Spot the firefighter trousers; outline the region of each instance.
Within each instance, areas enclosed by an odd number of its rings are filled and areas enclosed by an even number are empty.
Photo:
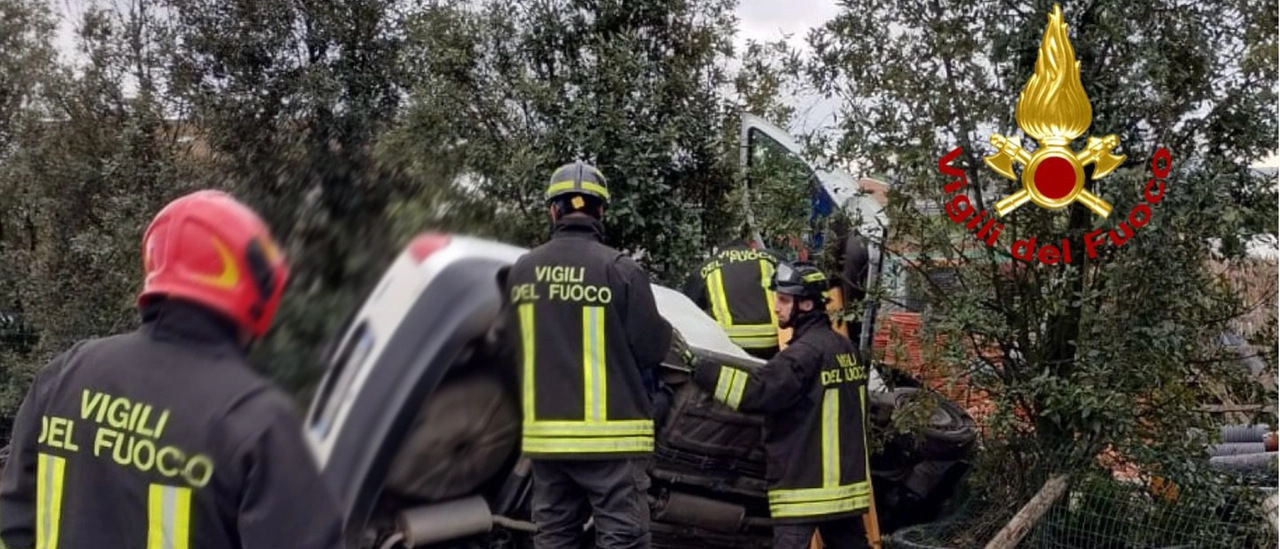
[[[861,516],[857,516],[822,522],[801,524],[775,525],[773,529],[773,549],[809,549],[815,528],[820,532],[824,549],[862,549],[867,547],[866,538]]]
[[[647,459],[590,461],[570,460],[559,461],[537,460],[532,462],[533,486],[533,519],[539,530],[533,539],[535,549],[580,549],[584,548],[583,529],[588,516],[594,517],[597,549],[648,549],[650,545],[650,511],[646,494],[649,484],[646,468]]]

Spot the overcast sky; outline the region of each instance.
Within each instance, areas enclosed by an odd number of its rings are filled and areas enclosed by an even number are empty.
[[[740,27],[737,42],[740,49],[747,40],[770,41],[787,36],[790,46],[808,50],[804,40],[809,29],[820,25],[832,18],[838,13],[839,7],[835,0],[740,0],[738,14]],[[797,133],[803,133],[822,127],[831,127],[838,107],[837,102],[814,95],[805,95],[791,98],[797,109],[798,116],[789,129]]]
[[[839,9],[835,0],[740,0],[738,12],[741,24],[740,39],[749,38],[764,40],[777,38],[783,33],[793,34],[792,43],[798,46],[808,29],[817,26],[834,17]]]
[[[804,35],[807,30],[824,22],[834,16],[839,9],[835,0],[740,0],[738,11],[741,26],[740,43],[749,38],[763,40],[774,39],[785,33],[793,34],[792,44],[800,46]],[[71,51],[73,47],[73,34],[67,21],[77,19],[88,2],[84,0],[48,0],[56,12],[64,17],[58,36],[58,46],[63,51]],[[120,6],[128,6],[128,0],[115,0]]]

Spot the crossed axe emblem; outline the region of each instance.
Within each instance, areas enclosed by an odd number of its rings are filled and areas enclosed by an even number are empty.
[[[996,214],[1002,217],[1029,201],[1047,209],[1058,210],[1078,201],[1102,217],[1107,217],[1112,209],[1110,204],[1084,187],[1086,180],[1084,168],[1094,163],[1093,179],[1100,179],[1115,170],[1126,157],[1111,153],[1120,143],[1115,134],[1100,138],[1090,137],[1084,150],[1078,154],[1070,148],[1070,141],[1085,133],[1091,122],[1091,107],[1080,80],[1080,67],[1070,43],[1060,7],[1055,4],[1043,37],[1034,72],[1019,96],[1016,111],[1017,126],[1040,143],[1035,152],[1028,152],[1012,140],[998,134],[992,135],[989,142],[997,149],[995,154],[984,157],[984,162],[998,174],[1013,181],[1020,180],[1012,167],[1015,162],[1022,166],[1021,189],[995,203]]]
[[[1085,179],[1084,166],[1095,163],[1093,178],[1100,179],[1115,170],[1126,157],[1110,153],[1120,142],[1114,134],[1101,139],[1090,136],[1086,149],[1077,155],[1066,145],[1050,145],[1043,143],[1034,153],[1030,153],[1008,138],[997,134],[991,136],[990,142],[997,150],[996,154],[984,158],[984,162],[1001,176],[1015,181],[1019,179],[1013,169],[1014,161],[1023,166],[1022,182],[1023,188],[995,203],[995,211],[1001,218],[1029,201],[1047,209],[1062,209],[1076,200],[1105,219],[1113,208],[1108,202],[1084,187]]]

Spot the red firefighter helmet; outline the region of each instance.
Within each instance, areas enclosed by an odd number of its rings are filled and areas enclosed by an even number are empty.
[[[255,212],[228,194],[215,190],[201,190],[183,196],[171,202],[156,215],[143,236],[142,247],[145,281],[137,302],[140,307],[159,297],[180,298],[200,304],[222,314],[259,338],[266,333],[275,315],[288,278],[288,267],[265,223]]]

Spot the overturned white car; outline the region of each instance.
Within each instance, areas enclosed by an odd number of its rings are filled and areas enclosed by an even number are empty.
[[[351,546],[374,548],[437,546],[488,548],[527,546],[536,526],[529,522],[531,477],[519,450],[521,420],[516,388],[518,337],[506,323],[507,296],[501,289],[506,270],[525,250],[495,242],[461,236],[426,234],[415,239],[392,265],[361,307],[351,315],[327,357],[327,372],[306,417],[306,434],[326,478],[342,502]],[[770,534],[759,417],[741,414],[719,404],[693,385],[672,351],[662,374],[668,404],[661,406],[650,495],[654,547],[769,547]],[[872,461],[874,488],[881,520],[902,512],[928,515],[926,503],[946,496],[958,481],[975,437],[972,421],[955,405],[943,401],[921,445],[887,441],[892,451]],[[749,369],[763,364],[734,345],[713,320],[677,291],[654,285],[658,307],[693,352]],[[871,422],[885,421],[910,389],[888,390],[873,369],[869,383]],[[891,474],[877,474],[884,459],[892,460]]]

